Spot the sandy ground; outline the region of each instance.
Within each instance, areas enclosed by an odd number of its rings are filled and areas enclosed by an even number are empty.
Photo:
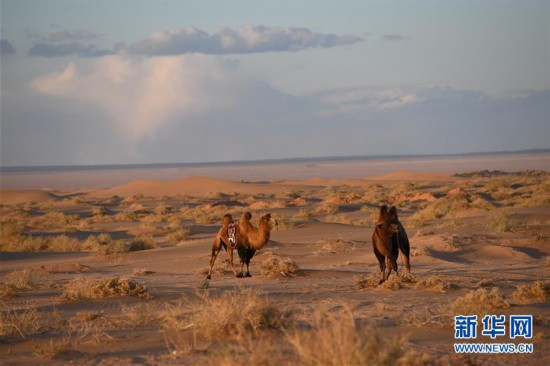
[[[393,172],[377,176],[340,179],[332,177],[250,183],[216,178],[180,178],[173,180],[138,180],[102,189],[2,189],[2,236],[0,262],[2,319],[0,337],[0,356],[5,364],[56,364],[70,361],[76,364],[321,364],[327,361],[310,361],[288,340],[292,331],[313,332],[316,314],[353,314],[352,332],[365,340],[376,331],[391,355],[391,342],[398,343],[399,355],[369,363],[402,364],[444,364],[517,365],[550,363],[550,305],[548,300],[550,241],[550,177],[545,173],[453,176],[447,173]],[[269,211],[279,222],[268,243],[251,262],[252,278],[236,279],[220,253],[212,280],[204,282],[211,246],[222,215],[228,212],[236,216],[249,210],[255,219]],[[534,315],[534,338],[511,340],[507,335],[495,340],[478,334],[475,343],[533,343],[533,354],[471,355],[454,354],[454,317],[461,310],[481,315]],[[208,337],[196,317],[197,310],[232,293],[245,295],[253,292],[293,320],[282,328],[248,327],[252,338],[226,329],[216,337]],[[396,205],[411,242],[412,275],[391,276],[385,285],[377,285],[379,267],[372,250],[371,237],[378,207],[384,203]],[[119,278],[147,286],[146,296],[105,293],[68,299],[67,290],[87,281]],[[104,254],[106,245],[90,245],[90,238],[106,233],[127,248],[135,238],[149,237],[157,248]],[[494,288],[507,305],[473,300],[470,308],[458,307],[475,292],[488,294]],[[299,267],[299,271],[271,270],[264,265],[273,258],[283,258]],[[225,310],[214,303],[211,318],[221,318]]]

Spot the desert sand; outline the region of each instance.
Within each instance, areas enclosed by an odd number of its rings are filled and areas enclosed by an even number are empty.
[[[293,365],[300,364],[505,365],[550,364],[550,307],[548,303],[550,279],[550,174],[544,171],[488,172],[454,175],[444,169],[431,171],[398,169],[375,176],[366,174],[341,178],[334,174],[260,180],[181,176],[173,179],[150,179],[150,175],[112,185],[83,186],[3,187],[1,193],[0,292],[2,308],[0,327],[0,355],[3,364],[102,364]],[[261,214],[269,212],[279,221],[267,246],[252,259],[251,278],[235,278],[221,252],[211,281],[205,281],[212,242],[225,212],[236,217],[249,210],[256,224]],[[475,343],[533,343],[532,354],[455,354],[454,315],[483,315],[534,315],[534,331],[532,339],[501,337],[495,340],[478,334]],[[400,276],[392,274],[387,282],[378,286],[379,270],[370,240],[380,204],[395,205],[411,242],[411,275],[404,274],[400,257]]]

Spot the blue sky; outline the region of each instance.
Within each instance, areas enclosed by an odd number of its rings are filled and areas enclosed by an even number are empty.
[[[122,1],[1,1],[1,162],[2,166],[216,161],[339,155],[438,154],[550,147],[550,1],[166,1],[160,0]]]

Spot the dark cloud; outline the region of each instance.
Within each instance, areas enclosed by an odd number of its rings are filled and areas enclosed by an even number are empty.
[[[0,41],[0,54],[4,55],[9,54],[14,54],[16,51],[12,44],[8,41],[3,39],[1,40]]]
[[[306,28],[278,27],[252,26],[246,26],[236,30],[223,28],[211,34],[193,27],[189,27],[174,31],[155,32],[148,37],[129,46],[127,50],[130,53],[150,56],[167,55],[174,55],[190,53],[219,54],[229,54],[252,53],[286,51],[298,51],[310,48],[321,47],[326,48],[353,44],[365,40],[361,37],[349,35],[340,36],[332,34],[315,33]]]
[[[407,37],[402,35],[396,34],[385,34],[381,36],[384,41],[406,41],[411,40]]]
[[[53,33],[47,37],[50,42],[78,41],[82,41],[95,40],[101,38],[103,34],[96,33],[90,30],[80,29],[81,30],[69,31],[66,30]]]
[[[113,54],[113,51],[109,50],[101,49],[94,45],[86,45],[75,41],[73,42],[55,44],[49,43],[38,43],[32,46],[29,51],[29,56],[46,57],[60,57],[72,55],[76,55],[82,57],[98,57]]]

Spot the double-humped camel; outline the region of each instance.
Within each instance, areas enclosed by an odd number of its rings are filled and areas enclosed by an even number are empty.
[[[250,221],[252,216],[248,211],[242,214],[235,227],[231,225],[231,222],[224,226],[225,222],[222,222],[222,226],[219,230],[213,245],[209,271],[206,279],[211,279],[211,273],[217,256],[222,248],[228,250],[228,259],[233,271],[237,277],[251,277],[249,269],[250,261],[258,250],[263,248],[269,241],[271,231],[278,223],[271,218],[271,214],[265,214],[260,218],[258,227],[255,227]],[[233,244],[233,249],[237,249],[240,260],[241,267],[240,272],[236,272],[233,264],[232,249]],[[243,271],[245,263],[247,267],[246,273]]]
[[[393,239],[394,234],[398,233],[399,227],[397,223],[392,223],[389,215],[387,206],[383,204],[380,208],[379,217],[372,236],[372,240],[374,253],[378,260],[380,266],[381,276],[379,283],[380,284],[387,280],[390,274],[392,269],[398,274],[397,262],[398,252],[398,245]]]

